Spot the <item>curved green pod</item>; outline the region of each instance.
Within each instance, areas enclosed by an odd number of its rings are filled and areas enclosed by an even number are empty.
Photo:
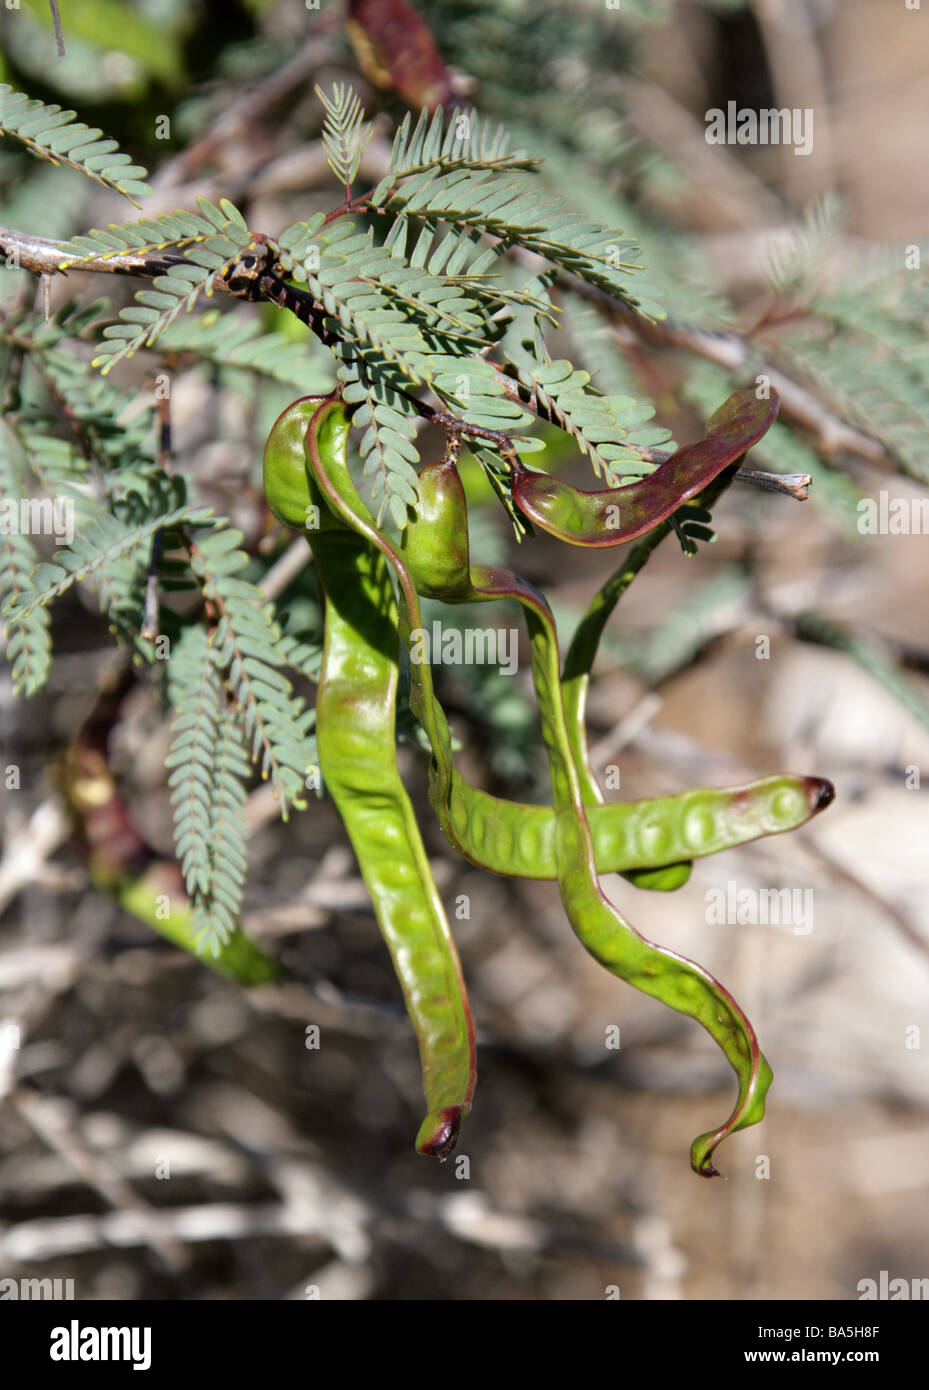
[[[583,547],[602,548],[625,544],[653,529],[736,461],[767,432],[777,415],[779,399],[773,390],[769,399],[759,400],[752,388],[734,394],[711,416],[704,440],[677,451],[651,474],[623,487],[590,492],[582,491],[546,473],[530,470],[518,462],[513,471],[512,494],[518,508],[537,526],[563,541]]]
[[[717,1042],[736,1074],[739,1092],[733,1110],[723,1124],[696,1137],[691,1147],[691,1167],[702,1176],[711,1177],[719,1174],[712,1160],[717,1146],[731,1133],[759,1122],[764,1116],[765,1098],[773,1076],[749,1020],[734,999],[716,979],[695,962],[646,940],[627,923],[602,891],[598,881],[592,840],[563,706],[556,632],[550,612],[527,609],[535,683],[549,760],[556,814],[556,857],[561,898],[578,939],[599,962],[628,983],[698,1021]]]
[[[649,530],[633,549],[623,565],[601,587],[578,624],[568,649],[562,674],[562,684],[568,733],[585,803],[593,806],[604,802],[603,794],[589,759],[586,731],[586,703],[591,671],[605,625],[615,606],[658,545],[672,531],[671,522],[666,518]],[[686,861],[661,868],[630,870],[624,876],[637,887],[661,891],[674,891],[689,879],[692,865]],[[699,500],[703,507],[709,508],[731,480],[732,469],[718,474],[701,492]],[[832,787],[819,779],[813,779],[820,789],[812,791],[813,814],[832,798]],[[726,428],[720,417],[728,411],[738,417],[733,398],[711,420],[709,430]]]
[[[666,891],[680,886],[690,875],[689,860],[800,826],[832,800],[832,785],[816,777],[773,777],[735,788],[705,789],[634,803],[606,803],[587,761],[584,723],[587,677],[609,609],[600,604],[598,625],[583,648],[572,646],[563,683],[566,715],[591,829],[597,871],[628,873],[636,885]],[[430,776],[431,799],[451,845],[475,864],[506,876],[555,879],[555,815],[551,808],[518,804],[498,799],[469,785],[453,765],[450,736],[440,707],[434,696],[417,704],[433,746],[434,759]],[[402,535],[402,555],[419,594],[453,603],[538,594],[506,571],[493,571],[470,565],[466,498],[453,459],[448,458],[420,470],[418,509]],[[579,679],[582,653],[584,681]]]
[[[555,820],[555,861],[560,894],[571,924],[583,945],[614,974],[701,1023],[718,1043],[736,1073],[739,1087],[736,1105],[725,1123],[695,1139],[691,1151],[692,1167],[703,1176],[714,1176],[713,1152],[729,1133],[760,1121],[764,1113],[764,1098],[772,1077],[749,1021],[727,991],[702,967],[645,939],[629,925],[599,889],[592,838],[564,712],[557,637],[551,611],[542,595],[509,571],[469,565],[461,536],[449,536],[450,562],[436,582],[452,599],[514,597],[522,604],[529,628],[533,673],[551,772]],[[358,496],[343,457],[321,447],[315,420],[306,437],[310,468],[333,511],[380,551],[398,574],[400,634],[408,644],[414,627],[422,627],[418,593],[408,565],[390,540],[378,531]],[[418,715],[429,733],[436,759],[442,758],[447,728],[439,727],[428,664],[411,664],[413,693]]]
[[[329,397],[300,400],[286,410],[272,429],[265,454],[264,479],[269,506],[279,520],[308,534],[325,595],[325,642],[317,701],[317,736],[321,773],[350,837],[383,934],[388,945],[418,1039],[428,1111],[416,1140],[417,1151],[444,1159],[454,1150],[462,1123],[471,1106],[476,1078],[474,1029],[454,941],[430,869],[414,812],[396,765],[395,720],[397,682],[396,605],[388,567],[376,548],[332,514],[307,471],[304,439],[310,424],[322,453],[344,459],[348,424],[342,408]]]
[[[798,829],[833,801],[833,784],[817,776],[773,775],[737,787],[692,789],[678,794],[630,802],[587,804],[587,813],[597,873],[626,872],[633,866],[643,874],[675,868],[681,861],[710,856],[763,837]],[[463,855],[478,866],[504,876],[543,879],[556,879],[556,814],[551,807],[514,803],[472,789],[456,772],[448,787],[436,787],[448,808],[452,843]]]
[[[516,807],[474,790],[461,777],[454,765],[444,714],[439,707],[436,714],[437,725],[430,735],[436,757],[430,782],[431,799],[450,844],[469,859],[491,871],[529,877],[555,877],[554,846],[554,813],[547,812],[547,821],[532,807]],[[418,482],[419,499],[416,514],[403,533],[402,552],[419,593],[452,603],[498,597],[492,588],[487,594],[477,593],[471,582],[467,501],[453,454],[442,461],[422,468]],[[617,846],[615,836],[597,858],[599,872],[620,871],[638,887],[668,892],[679,888],[690,877],[690,863],[668,863],[643,869],[629,865],[627,842],[622,844],[618,858],[610,856]],[[578,747],[584,760],[585,802],[604,801],[595,778],[587,766],[586,738],[581,708]],[[609,822],[616,825],[626,816],[623,806],[610,811]]]

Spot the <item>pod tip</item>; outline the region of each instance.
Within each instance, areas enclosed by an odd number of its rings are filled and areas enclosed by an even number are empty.
[[[422,1155],[435,1157],[444,1162],[454,1151],[457,1144],[466,1110],[464,1106],[452,1106],[430,1113],[424,1120],[416,1140],[416,1151]]]
[[[811,809],[813,814],[820,812],[831,804],[835,798],[835,788],[832,782],[827,779],[814,777],[809,777],[807,780],[810,793]]]

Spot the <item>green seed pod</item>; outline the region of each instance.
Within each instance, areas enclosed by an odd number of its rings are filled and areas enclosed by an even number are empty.
[[[774,391],[769,399],[759,400],[752,389],[734,394],[710,419],[705,440],[676,452],[648,476],[621,488],[584,492],[546,473],[528,470],[520,464],[513,477],[513,498],[520,509],[535,525],[564,541],[578,546],[598,548],[623,545],[653,529],[730,466],[767,432],[776,417],[779,401]]]
[[[285,411],[271,431],[264,458],[265,488],[273,513],[288,525],[303,529],[308,507],[319,508],[320,525],[312,534],[313,553],[325,593],[325,643],[317,700],[317,736],[321,772],[351,839],[418,1038],[428,1110],[417,1137],[416,1151],[446,1159],[456,1146],[462,1122],[470,1109],[476,1078],[474,1032],[457,953],[418,828],[396,765],[395,715],[397,682],[396,606],[387,566],[379,552],[334,515],[306,465],[306,437],[309,429],[319,450],[344,462],[348,425],[343,407],[334,398],[304,398]]]

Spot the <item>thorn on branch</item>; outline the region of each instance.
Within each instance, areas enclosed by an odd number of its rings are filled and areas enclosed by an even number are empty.
[[[785,494],[797,500],[804,501],[808,499],[808,490],[812,485],[811,475],[798,473],[792,474],[779,474],[763,471],[741,468],[735,475],[735,480],[769,491]]]
[[[53,21],[58,57],[62,58],[66,56],[61,20],[57,0],[49,0],[52,17]]]

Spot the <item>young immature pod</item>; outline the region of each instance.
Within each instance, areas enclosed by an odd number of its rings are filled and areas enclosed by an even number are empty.
[[[776,418],[779,402],[776,392],[761,401],[751,388],[734,394],[711,416],[704,440],[679,450],[648,476],[620,488],[586,492],[546,473],[530,470],[520,463],[513,473],[512,494],[517,506],[539,528],[568,543],[591,549],[623,545],[653,529],[731,465],[765,434]]]

